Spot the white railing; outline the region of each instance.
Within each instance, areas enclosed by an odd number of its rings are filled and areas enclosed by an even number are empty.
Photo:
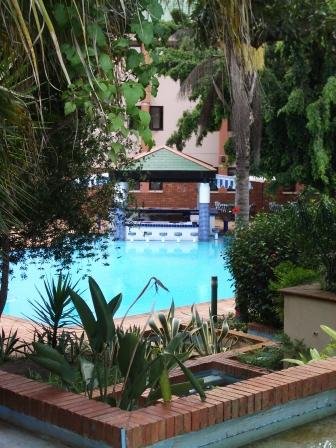
[[[236,181],[235,176],[231,176],[227,175],[217,174],[216,177],[216,184],[217,188],[224,188],[228,190],[233,190],[233,192],[236,188]],[[250,180],[249,185],[249,189],[252,189],[252,185]]]

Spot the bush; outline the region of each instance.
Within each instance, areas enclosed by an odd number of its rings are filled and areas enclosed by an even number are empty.
[[[319,195],[313,191],[308,191],[299,198],[297,203],[292,209],[292,218],[297,236],[298,243],[305,257],[313,262],[320,268],[322,275],[322,287],[329,291],[336,292],[336,200],[325,195]]]
[[[276,293],[279,289],[296,286],[301,284],[305,284],[314,282],[319,280],[320,276],[319,272],[312,269],[297,265],[296,265],[289,261],[281,263],[275,267],[274,272],[275,280],[270,282],[270,290],[274,292],[276,301],[276,307],[279,318],[282,323],[283,321],[283,313],[284,309],[283,302],[283,295]]]
[[[296,240],[292,235],[291,214],[286,206],[278,211],[268,214],[262,213],[257,216],[248,228],[243,228],[237,231],[236,236],[228,248],[225,258],[235,283],[236,303],[243,321],[255,321],[280,327],[281,321],[276,310],[276,299],[273,292],[270,288],[270,282],[275,280],[274,268],[282,262],[287,261],[297,263],[299,259],[299,253]]]
[[[292,341],[286,334],[279,334],[276,338],[277,345],[267,347],[251,352],[244,353],[238,356],[238,358],[241,362],[263,368],[274,370],[281,370],[284,368],[283,361],[285,357],[293,358],[297,358],[302,352],[306,357],[309,352],[307,348],[302,341],[296,340]]]

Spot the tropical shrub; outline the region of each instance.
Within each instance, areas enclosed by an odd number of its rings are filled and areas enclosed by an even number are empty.
[[[319,280],[320,276],[319,272],[315,270],[305,267],[297,265],[289,261],[281,263],[275,267],[274,272],[275,280],[270,281],[270,289],[274,291],[275,296],[275,307],[277,311],[280,321],[283,322],[284,314],[284,305],[283,298],[282,294],[278,294],[277,290],[284,288],[296,286],[301,284],[305,284],[314,282]]]
[[[298,243],[303,254],[320,268],[322,276],[322,287],[329,291],[336,292],[336,200],[326,195],[318,195],[313,191],[308,191],[300,197],[295,205],[292,209],[293,223],[295,224],[294,229],[297,235]]]
[[[219,325],[216,325],[215,318],[211,314],[209,309],[209,319],[207,320],[201,318],[194,304],[191,309],[192,313],[192,319],[188,327],[193,348],[196,353],[201,356],[206,356],[212,354],[224,352],[232,347],[238,340],[238,338],[229,336],[229,327],[226,319],[223,319]]]
[[[74,313],[74,307],[71,301],[70,292],[75,286],[71,284],[71,279],[69,274],[65,276],[59,274],[57,282],[53,279],[44,281],[45,295],[38,290],[37,290],[40,297],[39,300],[29,301],[35,314],[31,319],[42,330],[39,330],[39,339],[43,339],[46,338],[53,348],[56,348],[59,333],[62,328],[66,327],[75,322]]]
[[[330,337],[330,341],[324,348],[320,353],[316,348],[310,348],[308,353],[304,353],[300,352],[299,354],[299,358],[287,358],[282,361],[297,365],[301,365],[308,364],[313,361],[324,359],[331,357],[336,355],[336,331],[329,327],[325,325],[321,325],[320,328]]]
[[[284,357],[289,357],[294,358],[301,355],[299,354],[301,353],[307,356],[308,350],[302,341],[298,340],[292,341],[287,334],[278,334],[275,338],[276,345],[270,346],[256,350],[252,352],[249,352],[238,355],[238,359],[242,362],[259,367],[274,370],[282,370],[283,368]]]
[[[243,321],[247,322],[252,320],[268,324],[281,325],[278,315],[275,311],[276,304],[274,294],[269,286],[271,281],[275,280],[274,268],[282,262],[287,261],[297,263],[299,259],[299,249],[291,231],[292,226],[289,208],[285,207],[277,211],[269,214],[263,213],[258,214],[249,227],[239,229],[228,248],[225,259],[234,281],[237,307]]]
[[[196,390],[203,400],[205,397],[201,383],[183,363],[190,357],[193,345],[186,346],[186,340],[189,334],[180,328],[180,323],[174,319],[174,303],[168,316],[161,315],[162,323],[166,325],[165,331],[159,333],[162,343],[152,343],[152,339],[144,337],[144,331],[136,327],[125,332],[121,326],[117,328],[114,321],[114,316],[121,303],[121,294],[118,295],[108,302],[99,286],[93,278],[89,277],[89,285],[94,311],[89,308],[85,301],[78,293],[71,289],[69,293],[88,339],[88,347],[84,347],[82,335],[76,343],[76,352],[81,351],[71,362],[67,350],[56,350],[52,346],[38,342],[33,343],[34,352],[30,356],[37,364],[47,369],[60,380],[61,386],[74,391],[85,391],[89,398],[93,398],[93,390],[98,388],[101,400],[128,410],[138,406],[145,390],[149,389],[148,402],[161,398],[165,401],[170,401],[173,394],[183,394],[192,389]],[[181,367],[187,381],[179,384],[170,384],[169,371],[176,367]],[[114,397],[108,396],[108,385],[123,383],[121,393]],[[153,278],[148,283],[136,300],[141,296],[154,280],[155,287],[163,287],[162,283]],[[68,343],[65,337],[64,343],[66,347]]]

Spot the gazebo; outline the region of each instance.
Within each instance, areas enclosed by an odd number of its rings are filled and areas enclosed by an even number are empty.
[[[133,157],[133,162],[130,167],[124,170],[120,175],[121,182],[119,182],[117,188],[123,199],[126,202],[128,191],[128,186],[127,179],[161,182],[186,182],[198,183],[198,208],[199,216],[198,239],[201,241],[208,241],[210,232],[210,183],[216,181],[217,169],[211,165],[191,156],[167,146],[160,146],[146,152],[141,152]],[[116,233],[116,239],[125,239],[125,220],[122,214],[122,206],[117,214]]]

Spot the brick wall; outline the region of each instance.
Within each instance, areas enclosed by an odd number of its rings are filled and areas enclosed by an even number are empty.
[[[198,189],[197,183],[163,183],[163,190],[158,192],[149,190],[149,186],[147,182],[142,182],[140,191],[131,193],[136,205],[140,208],[144,207],[149,208],[183,208],[198,209],[197,203]],[[260,182],[252,182],[253,189],[250,192],[250,203],[255,205],[256,211],[263,209],[268,209],[269,202],[272,201],[282,204],[288,202],[295,201],[297,197],[297,193],[289,193],[279,190],[273,199],[267,192],[267,184]],[[223,203],[229,203],[233,204],[235,200],[235,193],[222,188],[216,192],[211,192],[211,199],[209,200],[213,208],[216,201]],[[298,193],[302,187],[298,186],[297,191]]]
[[[163,182],[163,191],[149,191],[148,183],[141,183],[141,191],[131,193],[136,203],[137,207],[142,208],[142,207],[157,208],[190,208],[192,209],[197,208],[197,183],[171,183]]]

